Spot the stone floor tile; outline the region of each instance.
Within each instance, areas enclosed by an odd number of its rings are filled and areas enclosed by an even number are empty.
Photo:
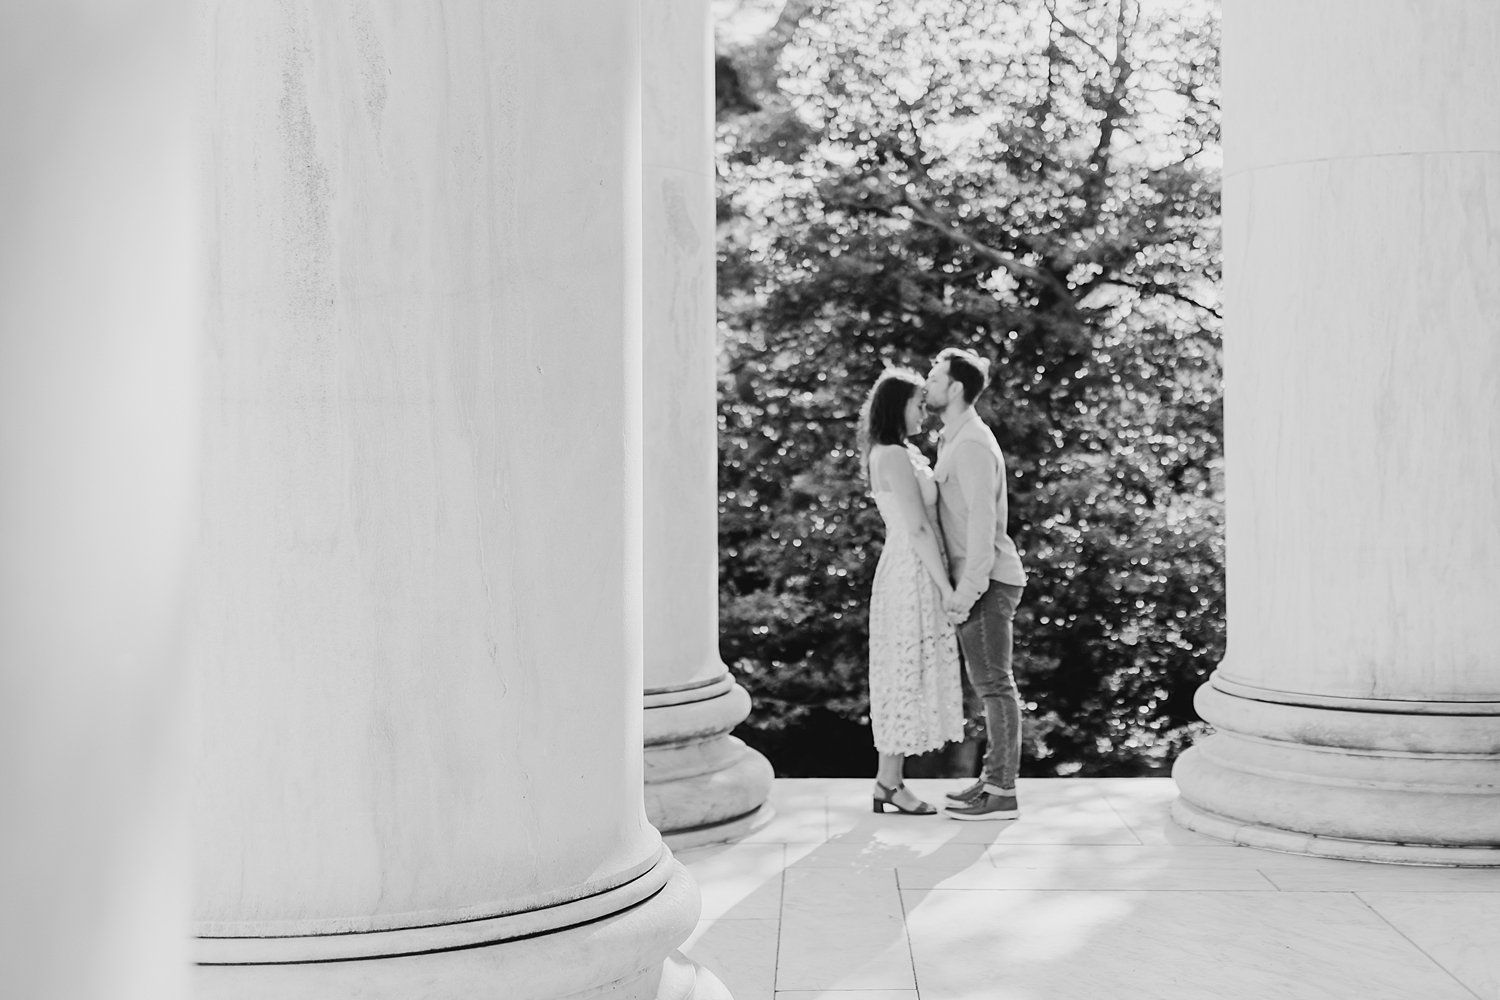
[[[1040,804],[1058,805],[1102,798],[1100,782],[1108,779],[1025,778],[1024,778],[1017,781],[1018,796],[1024,801]],[[1125,779],[1149,781],[1153,779]]]
[[[986,822],[958,821],[941,814],[933,816],[874,815],[861,800],[846,795],[830,797],[828,808],[828,840],[845,843],[875,841],[893,844],[959,843],[1135,844],[1141,842],[1101,796],[1079,795],[1062,800],[1049,796],[1034,801],[1021,798],[1021,819],[1009,822]]]
[[[772,797],[781,824],[768,842],[678,852],[701,881],[708,913],[724,917],[703,923],[693,943],[742,1000],[775,997],[788,1000],[827,998],[925,1000],[1051,1000],[1058,997],[1236,1000],[1240,997],[1459,1000],[1500,1000],[1490,929],[1500,924],[1493,872],[1375,865],[1262,851],[1172,832],[1166,810],[1176,789],[1153,779],[1022,779],[1019,790],[1025,816],[1015,824],[965,824],[937,817],[874,816],[869,810],[869,779],[778,779]],[[935,802],[963,781],[909,781],[916,794]],[[771,903],[777,853],[782,862],[780,925]]]
[[[1373,1000],[1474,1000],[1448,973],[1352,895],[1267,892],[1075,892],[910,890],[903,892],[921,1000],[1039,1000],[1056,997],[1086,997],[1090,1000],[1198,1000],[1209,996],[1221,1000],[1324,1000],[1347,997]]]
[[[722,919],[701,921],[681,950],[689,957],[716,975],[736,1000],[774,1000],[775,973],[778,941],[778,921],[758,919]]]
[[[825,840],[816,842],[789,842],[783,845],[787,866],[791,867],[810,855],[823,850],[828,844]]]
[[[1500,893],[1500,868],[1462,868],[1406,866],[1320,859],[1303,859],[1307,861],[1317,860],[1319,864],[1290,864],[1283,860],[1268,861],[1262,867],[1269,879],[1282,890],[1302,892],[1358,892],[1399,891],[1456,893],[1471,892]]]
[[[776,780],[768,801],[774,814],[770,823],[739,841],[745,843],[821,842],[827,838],[826,793],[813,788],[800,788],[784,789],[785,780]]]
[[[1078,845],[1022,844],[999,842],[988,847],[987,852],[992,864],[999,867],[1042,868],[1074,868],[1124,867],[1160,870],[1186,868],[1219,868],[1235,870],[1257,870],[1264,866],[1268,853],[1239,846],[1182,846],[1130,844],[1120,845]]]
[[[1497,935],[1500,931],[1500,893],[1452,893],[1371,892],[1359,894],[1359,898],[1482,1000],[1500,1000],[1500,950],[1497,946]]]
[[[839,790],[854,786],[869,786],[869,781],[857,779],[835,778],[797,778],[791,779],[781,778],[774,782],[771,797],[772,803],[779,802],[803,801],[815,798],[823,799]]]
[[[992,867],[984,844],[962,843],[936,843],[894,844],[875,839],[864,842],[831,841],[820,845],[788,845],[789,867],[841,868],[847,870],[910,868],[932,868],[944,871],[956,871],[976,865]]]
[[[698,848],[675,852],[676,858],[687,867],[698,883],[702,898],[702,920],[728,917],[738,919],[766,918],[779,919],[781,910],[782,874],[785,864],[785,851],[782,844],[740,843],[729,845]]]
[[[1039,844],[1084,845],[1110,844],[1131,845],[1140,844],[1141,840],[1102,799],[1087,800],[1081,799],[1073,802],[1053,804],[1039,804],[1022,801],[1020,820],[1009,824],[981,823],[961,823],[957,825],[973,827],[987,826],[998,828],[985,842],[1000,844]]]
[[[957,871],[902,866],[897,873],[901,889],[1022,890],[1050,891],[1145,890],[1160,892],[1187,891],[1279,891],[1264,875],[1257,870],[1207,867],[1190,868],[1114,867],[1058,867],[1034,868],[981,866]]]
[[[786,871],[776,986],[778,990],[915,989],[915,984],[895,872],[794,868]]]
[[[1087,779],[1089,786],[1098,792],[1142,843],[1164,845],[1217,845],[1225,842],[1177,826],[1170,818],[1170,805],[1178,796],[1177,786],[1168,778]]]
[[[1229,844],[1230,842],[1185,829],[1175,824],[1164,811],[1155,821],[1144,821],[1138,817],[1122,817],[1131,831],[1142,844],[1182,846],[1217,846]]]
[[[997,827],[1007,824],[977,824],[959,823],[940,815],[922,816],[872,815],[867,809],[852,808],[834,799],[828,807],[828,841],[855,845],[867,843],[898,844],[989,843],[996,837]]]

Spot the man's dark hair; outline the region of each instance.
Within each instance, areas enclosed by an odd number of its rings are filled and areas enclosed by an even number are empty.
[[[965,402],[971,405],[988,384],[989,364],[971,351],[952,347],[942,350],[936,357],[935,362],[947,362],[949,376],[961,385]]]

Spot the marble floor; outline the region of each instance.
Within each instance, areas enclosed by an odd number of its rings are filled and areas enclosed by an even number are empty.
[[[1018,786],[1023,818],[1010,824],[871,813],[868,780],[779,779],[772,792],[775,820],[740,843],[678,852],[703,889],[703,917],[683,951],[718,974],[737,1000],[1427,1000],[1500,1000],[1500,869],[1417,868],[1306,858],[1236,847],[1179,829],[1166,815],[1177,789],[1169,779],[1023,779]],[[934,803],[961,782],[912,780],[909,787]]]

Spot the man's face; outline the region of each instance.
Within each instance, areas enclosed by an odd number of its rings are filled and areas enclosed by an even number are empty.
[[[953,388],[953,382],[948,373],[947,362],[943,361],[933,365],[928,374],[923,389],[924,404],[929,411],[940,412],[947,408]]]

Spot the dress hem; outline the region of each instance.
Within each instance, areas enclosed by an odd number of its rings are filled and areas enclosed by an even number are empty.
[[[952,738],[944,739],[939,742],[928,745],[922,745],[915,749],[907,749],[901,748],[889,749],[876,745],[875,748],[878,754],[912,756],[923,754],[940,749],[949,744],[963,741],[963,735]]]

